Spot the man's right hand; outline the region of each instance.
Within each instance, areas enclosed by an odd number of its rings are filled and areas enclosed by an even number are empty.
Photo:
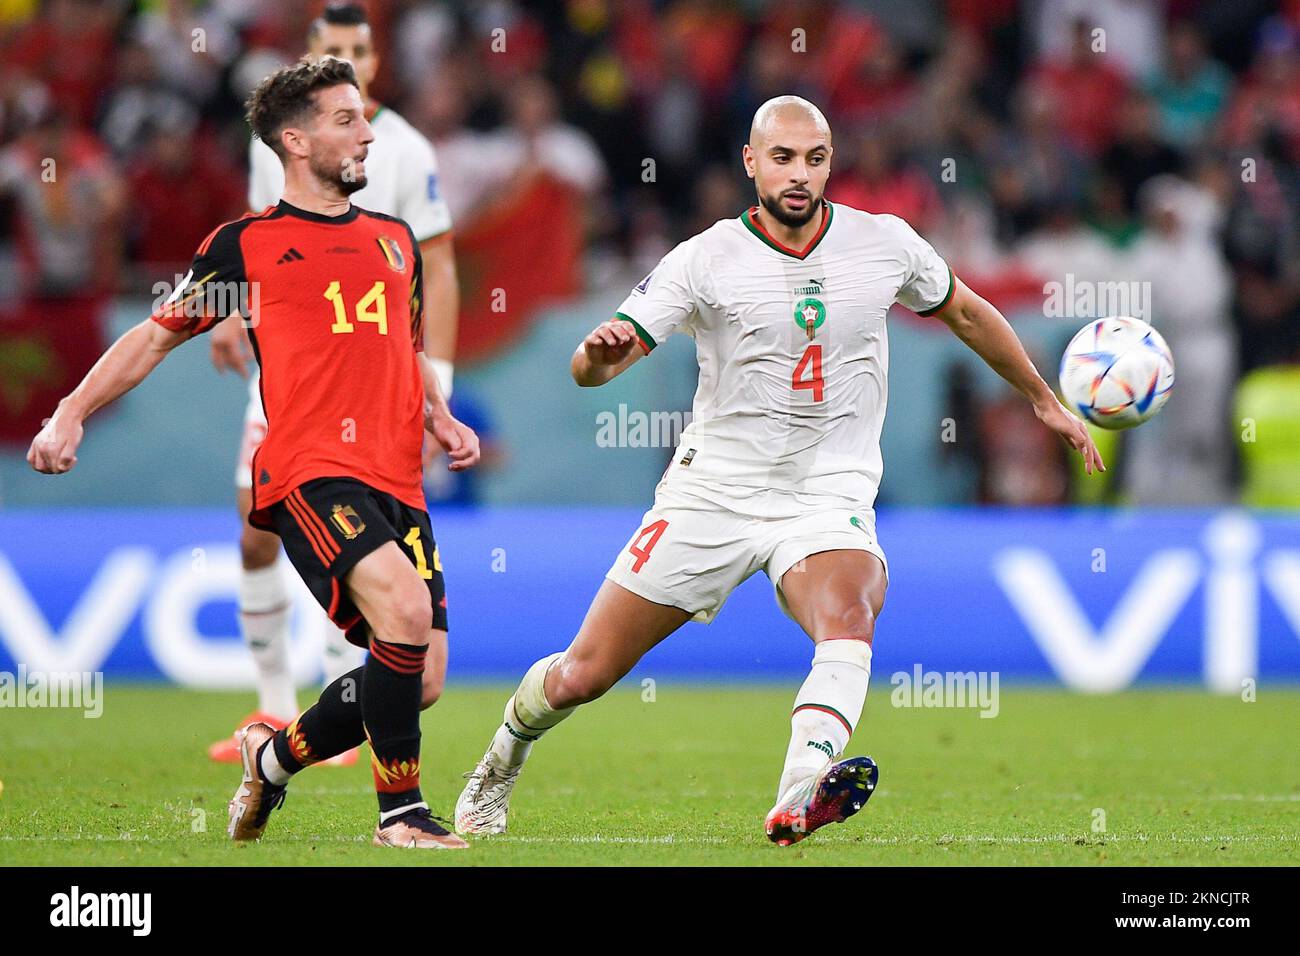
[[[244,378],[249,378],[248,364],[252,357],[251,347],[243,319],[238,315],[234,315],[214,326],[210,334],[211,346],[211,359],[215,368],[220,372],[232,370]]]
[[[26,457],[33,469],[43,474],[60,474],[69,471],[77,463],[76,452],[83,438],[82,422],[73,416],[66,417],[57,412],[52,418],[46,420],[44,426],[32,442]]]
[[[602,385],[623,372],[641,357],[641,346],[635,327],[631,322],[615,318],[602,323],[586,337],[575,351],[570,366],[571,375],[578,386],[589,387]]]
[[[603,323],[595,329],[584,339],[583,346],[588,360],[594,365],[618,365],[640,347],[634,326],[626,320],[612,319]]]

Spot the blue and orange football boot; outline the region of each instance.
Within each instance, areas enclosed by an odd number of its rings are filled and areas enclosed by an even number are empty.
[[[842,822],[863,808],[876,787],[879,774],[878,767],[870,757],[855,757],[832,763],[819,774],[791,786],[767,815],[765,827],[768,838],[779,846],[788,846],[798,842],[824,825]]]

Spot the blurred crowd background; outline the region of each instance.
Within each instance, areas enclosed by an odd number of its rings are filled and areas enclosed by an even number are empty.
[[[1082,488],[1065,453],[1009,392],[977,388],[968,360],[945,369],[939,408],[963,438],[945,447],[933,425],[934,460],[962,471],[955,500],[1046,505],[1088,499],[1157,504],[1300,503],[1300,0],[626,0],[555,0],[551,2],[372,0],[367,5],[381,59],[373,94],[423,130],[437,148],[442,190],[453,210],[467,313],[480,309],[473,285],[491,287],[491,269],[538,270],[536,296],[522,295],[508,321],[462,325],[465,369],[509,351],[549,307],[596,299],[606,311],[674,244],[755,201],[738,159],[755,108],[771,95],[799,92],[824,108],[835,134],[830,200],[904,217],[1022,331],[1044,318],[1044,282],[1149,282],[1151,319],[1169,341],[1179,365],[1176,394],[1157,420],[1109,445],[1119,467],[1102,490]],[[184,272],[196,244],[220,221],[243,213],[248,140],[241,102],[260,77],[298,56],[321,2],[234,0],[2,0],[0,19],[0,399],[6,407],[6,458],[24,451],[32,419],[49,413],[51,382],[94,359],[105,344],[103,309]],[[1091,315],[1068,316],[1030,348],[1050,382],[1064,340]],[[908,403],[907,384],[894,379],[890,411]],[[519,454],[501,467],[528,468]]]

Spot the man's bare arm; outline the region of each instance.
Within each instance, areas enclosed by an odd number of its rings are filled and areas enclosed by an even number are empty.
[[[935,315],[994,370],[1030,401],[1039,419],[1083,455],[1086,473],[1091,474],[1094,468],[1104,471],[1105,466],[1085,425],[1063,407],[1052,390],[1039,374],[1009,323],[998,310],[954,276],[955,287],[949,303]]]
[[[473,467],[480,459],[479,441],[472,429],[457,420],[451,413],[443,387],[439,368],[450,373],[450,352],[442,350],[454,349],[457,300],[453,298],[448,312],[446,303],[435,304],[444,293],[444,284],[449,283],[454,297],[455,283],[454,258],[451,258],[450,242],[433,240],[433,246],[447,247],[435,255],[435,268],[440,270],[441,278],[431,283],[426,272],[423,289],[423,349],[417,354],[425,395],[425,428],[449,456],[449,470],[458,471]],[[422,256],[430,242],[421,245],[422,263],[427,266],[429,259]],[[449,339],[447,325],[451,326]]]
[[[97,410],[129,391],[146,378],[171,350],[192,336],[189,331],[175,332],[148,318],[124,334],[104,353],[73,392],[60,401],[57,410],[34,439],[26,459],[36,471],[49,474],[68,472],[76,463],[76,451],[82,439],[84,421]]]
[[[591,387],[603,385],[625,371],[645,354],[633,325],[625,320],[611,319],[601,324],[580,343],[571,360],[571,374],[578,386]]]
[[[211,351],[211,359],[218,372],[232,371],[244,378],[248,378],[250,364],[254,358],[246,325],[240,314],[235,313],[216,325],[209,334]]]
[[[454,244],[451,236],[446,233],[421,242],[419,248],[422,255],[426,330],[426,353],[432,357],[450,361],[454,359],[457,336],[459,301]]]

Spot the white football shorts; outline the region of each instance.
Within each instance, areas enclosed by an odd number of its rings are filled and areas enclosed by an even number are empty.
[[[863,550],[875,555],[883,564],[888,582],[888,563],[876,537],[874,510],[843,501],[842,506],[820,507],[785,517],[757,517],[741,514],[661,482],[653,505],[605,577],[651,602],[679,607],[693,614],[694,621],[712,622],[733,590],[761,568],[772,582],[779,607],[789,616],[780,583],[783,575],[808,556],[828,550]]]

